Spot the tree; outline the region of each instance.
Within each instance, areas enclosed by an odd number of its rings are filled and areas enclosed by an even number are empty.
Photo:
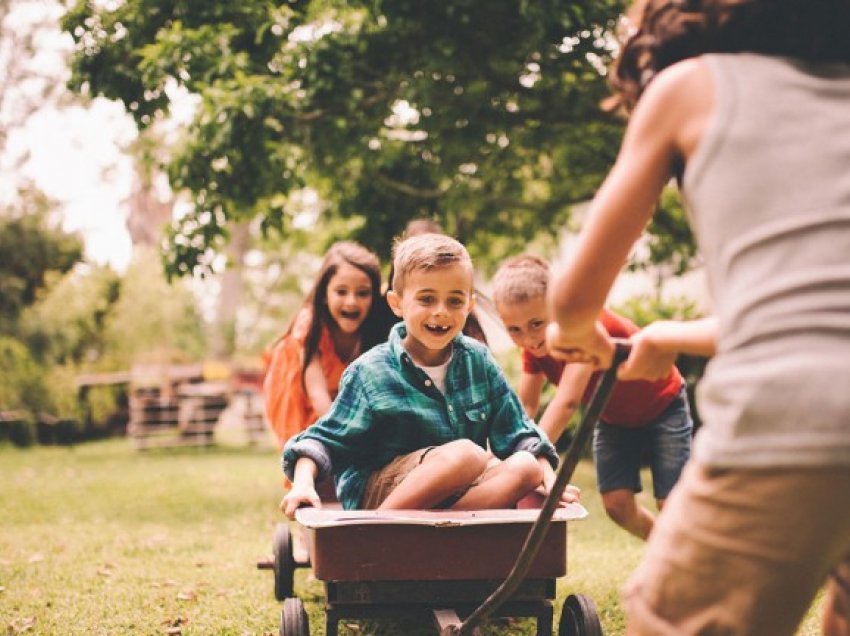
[[[696,242],[680,197],[677,190],[668,186],[662,193],[655,212],[648,226],[644,249],[636,251],[630,260],[629,268],[633,270],[642,270],[654,276],[656,295],[659,299],[664,281],[674,276],[679,276],[692,269],[699,260]]]
[[[63,69],[61,64],[45,64],[45,56],[53,55],[55,51],[45,51],[42,40],[49,31],[56,29],[57,14],[61,9],[59,2],[28,2],[24,0],[0,0],[0,68],[4,69],[0,75],[0,154],[6,170],[17,168],[26,160],[26,154],[7,155],[9,139],[14,131],[21,129],[30,117],[47,103],[58,100],[62,92],[60,73]]]
[[[208,267],[226,240],[230,221],[260,217],[263,231],[288,232],[294,223],[289,197],[306,183],[319,190],[330,205],[327,213],[352,220],[354,237],[386,256],[392,239],[413,216],[433,216],[468,245],[474,257],[502,258],[488,249],[493,236],[507,237],[506,249],[515,249],[540,231],[553,231],[567,220],[571,203],[590,198],[613,159],[623,126],[597,106],[606,93],[604,70],[610,60],[612,31],[622,6],[621,0],[570,0],[535,2],[456,0],[452,2],[296,0],[284,3],[214,0],[135,0],[103,4],[80,0],[64,17],[63,26],[75,39],[71,85],[77,92],[121,100],[142,129],[168,115],[173,86],[183,87],[199,99],[195,117],[168,163],[173,188],[190,190],[195,208],[173,225],[166,262],[170,273],[187,274]]]
[[[58,365],[81,366],[95,364],[105,356],[103,337],[106,321],[119,297],[121,289],[121,278],[108,267],[85,266],[76,268],[49,284],[36,303],[26,309],[22,315],[19,335],[35,359],[46,367],[53,368]]]
[[[206,352],[205,325],[199,313],[196,300],[187,285],[188,281],[176,281],[170,285],[165,279],[152,250],[138,249],[122,280],[118,296],[105,318],[102,336],[104,354],[99,361],[99,367],[108,370],[128,369],[135,362],[159,363],[186,362],[202,359]]]
[[[18,209],[0,209],[0,333],[10,334],[15,332],[19,315],[25,307],[35,302],[39,291],[43,289],[50,272],[67,272],[82,259],[82,241],[78,235],[66,232],[50,220],[49,211],[52,205],[40,192],[21,192]]]

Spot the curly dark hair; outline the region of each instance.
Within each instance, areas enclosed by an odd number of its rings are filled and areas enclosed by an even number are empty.
[[[617,94],[619,105],[631,110],[648,84],[663,69],[679,61],[705,53],[753,52],[819,62],[837,62],[850,63],[850,0],[637,0],[631,11],[637,30],[628,34],[611,76],[611,84]]]

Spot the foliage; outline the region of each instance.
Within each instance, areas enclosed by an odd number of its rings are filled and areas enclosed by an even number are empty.
[[[49,411],[61,420],[81,421],[83,414],[79,403],[76,382],[76,378],[80,368],[72,365],[52,365],[43,371],[43,380],[46,391],[46,403],[42,406],[43,410]]]
[[[24,411],[0,411],[0,442],[7,441],[20,448],[26,448],[34,445],[37,438],[36,425],[31,415]]]
[[[626,317],[639,327],[643,327],[652,322],[663,320],[693,320],[702,317],[696,303],[689,298],[680,296],[660,300],[657,296],[640,295],[631,297],[613,309],[617,313]]]
[[[503,237],[505,251],[514,251],[539,232],[563,226],[572,203],[590,198],[612,160],[623,126],[597,107],[606,92],[604,70],[611,58],[611,33],[623,4],[621,0],[576,0],[540,3],[462,0],[446,3],[309,0],[285,3],[260,2],[129,0],[118,4],[78,1],[64,17],[63,27],[76,41],[70,86],[77,92],[121,100],[142,129],[168,114],[175,84],[198,98],[198,110],[168,165],[172,186],[192,192],[194,208],[173,226],[168,244],[167,266],[171,273],[186,274],[208,267],[227,238],[229,220],[260,217],[263,231],[289,232],[293,226],[290,196],[308,182],[330,202],[329,214],[363,221],[352,236],[386,256],[392,239],[412,217],[433,216],[468,245],[476,260],[504,257],[487,249],[493,236]]]
[[[21,409],[40,420],[84,421],[87,427],[78,429],[87,435],[99,433],[96,426],[117,409],[119,397],[110,386],[87,391],[85,404],[79,404],[75,376],[84,371],[127,371],[135,361],[171,362],[203,359],[205,351],[205,328],[196,306],[196,299],[185,283],[167,285],[155,254],[140,252],[122,278],[106,267],[79,266],[67,273],[47,272],[34,302],[23,310],[19,318],[16,337],[0,338],[0,375],[5,379],[0,388],[0,409]]]
[[[153,253],[140,250],[126,271],[117,300],[104,320],[102,368],[113,370],[127,369],[135,362],[182,362],[202,359],[205,353],[205,325],[198,311],[195,297],[183,280],[169,286],[164,278],[157,258]]]
[[[245,286],[240,309],[240,319],[236,334],[236,349],[246,354],[258,354],[284,332],[300,307],[320,265],[319,257],[312,253],[304,240],[293,240],[291,236],[272,247],[271,240],[254,252],[255,257],[244,270]]]
[[[82,242],[78,235],[66,232],[50,220],[48,213],[51,203],[39,193],[29,192],[20,196],[21,209],[0,210],[0,333],[13,333],[22,310],[36,300],[51,272],[68,272],[82,257]]]
[[[55,364],[79,364],[96,361],[104,355],[103,344],[103,331],[107,315],[118,298],[121,287],[121,281],[118,275],[108,267],[95,267],[87,266],[78,268],[55,281],[37,302],[25,311],[20,329],[21,336],[37,359]]]
[[[654,272],[656,280],[656,288],[660,291],[662,281],[671,276],[679,276],[691,269],[698,260],[697,246],[689,222],[688,216],[683,206],[678,190],[673,187],[668,187],[663,190],[656,210],[647,228],[645,249],[637,251],[629,264],[629,269]]]
[[[0,77],[0,164],[5,170],[4,179],[23,182],[14,171],[28,160],[28,149],[20,144],[9,143],[11,139],[24,128],[31,117],[46,106],[68,101],[69,93],[63,89],[61,76],[65,73],[60,54],[55,47],[45,46],[56,27],[57,13],[62,11],[60,3],[53,0],[35,3],[28,0],[0,0],[0,68],[4,69]]]
[[[0,336],[0,377],[4,378],[0,384],[0,410],[24,410],[34,412],[38,405],[46,403],[46,392],[41,380],[41,369],[32,358],[25,346],[16,340],[9,337]]]
[[[0,441],[8,440],[17,446],[25,447],[34,444],[36,439],[35,417],[38,407],[46,401],[46,391],[42,379],[41,369],[32,359],[24,346],[16,340],[5,336],[0,336],[0,406]]]

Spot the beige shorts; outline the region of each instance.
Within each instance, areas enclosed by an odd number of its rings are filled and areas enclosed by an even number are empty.
[[[625,600],[629,635],[684,636],[691,634],[773,636],[792,635],[818,591],[831,573],[845,575],[850,564],[850,467],[755,470],[712,470],[691,462],[668,501],[652,533],[643,560],[626,587]]]
[[[403,455],[399,456],[383,467],[374,472],[369,478],[361,502],[361,509],[376,509],[407,476],[412,471],[420,464],[431,451],[435,450],[438,446],[431,446]],[[472,487],[479,483],[493,466],[489,466],[471,485],[459,492],[454,494],[435,507],[439,509],[449,508],[455,503]]]

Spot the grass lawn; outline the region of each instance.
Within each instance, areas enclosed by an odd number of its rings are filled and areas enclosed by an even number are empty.
[[[255,569],[255,561],[270,554],[272,528],[281,518],[276,508],[282,489],[277,456],[273,450],[225,446],[209,449],[133,451],[128,440],[113,440],[65,448],[46,447],[23,451],[0,446],[0,634],[231,634],[239,636],[277,634],[280,605],[274,600],[271,573]],[[570,525],[569,575],[559,581],[557,614],[566,595],[574,591],[589,595],[597,602],[606,636],[624,633],[618,590],[641,556],[643,544],[616,527],[601,511],[590,464],[581,465],[574,482],[582,487],[590,518]],[[309,610],[312,634],[324,634],[322,586],[298,569],[295,588]],[[340,630],[350,634],[394,634],[427,633],[414,624],[369,623]],[[531,622],[488,628],[487,634],[532,633]],[[817,621],[813,610],[798,634],[817,635]]]

